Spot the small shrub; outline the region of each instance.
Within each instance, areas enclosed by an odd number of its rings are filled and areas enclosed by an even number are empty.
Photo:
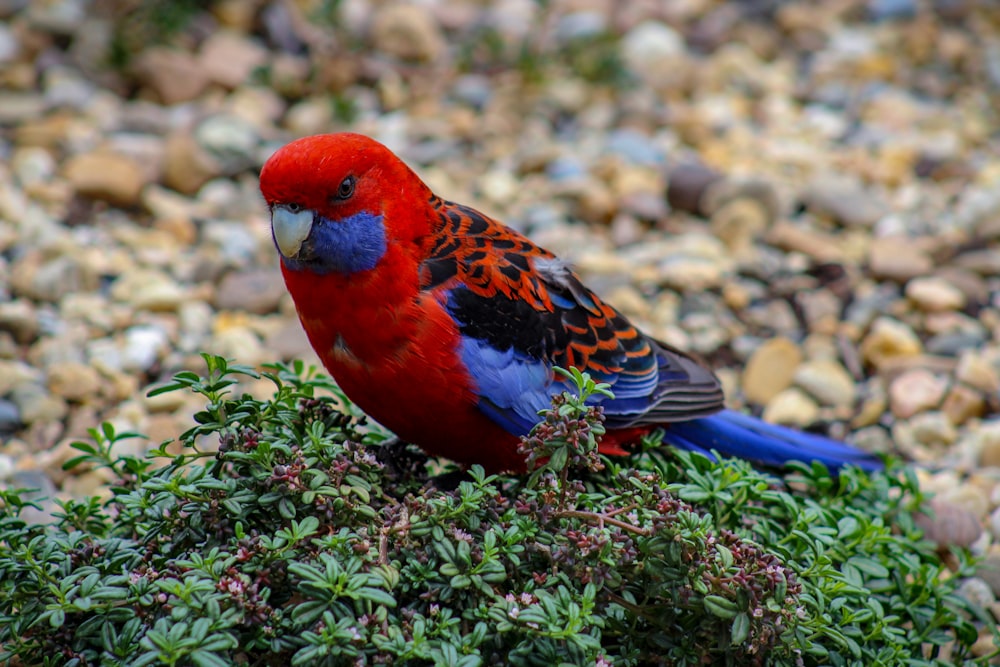
[[[559,396],[522,447],[537,467],[526,479],[484,475],[476,466],[451,490],[440,490],[416,451],[379,449],[386,434],[363,428],[364,420],[328,380],[297,364],[264,373],[276,385],[273,399],[231,395],[237,376],[257,373],[207,355],[208,374],[181,373],[163,391],[195,391],[207,399],[192,428],[179,436],[181,454],[170,455],[166,442],[146,459],[115,455],[116,442],[135,435],[97,429],[72,465],[103,466],[117,476],[110,501],[68,501],[52,526],[27,525],[18,516],[25,503],[15,490],[0,494],[0,661],[45,665],[330,665],[375,663],[457,665],[971,665],[969,648],[977,637],[975,612],[955,592],[956,581],[969,570],[965,556],[956,553],[958,572],[948,572],[931,545],[922,540],[913,518],[923,499],[914,478],[902,471],[870,477],[850,469],[835,480],[821,467],[800,466],[792,478],[809,491],[792,495],[779,480],[738,461],[715,462],[703,456],[654,448],[628,459],[601,459],[595,452],[603,427],[600,409],[586,405],[587,396],[608,389],[573,370],[579,396]]]

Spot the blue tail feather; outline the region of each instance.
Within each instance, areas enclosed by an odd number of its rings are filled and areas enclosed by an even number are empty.
[[[724,455],[743,458],[760,465],[780,468],[790,461],[821,462],[834,472],[846,465],[854,465],[870,472],[884,468],[882,461],[875,455],[826,437],[768,423],[754,417],[730,410],[724,410],[710,416],[689,421],[670,424],[666,429],[664,442],[684,449],[700,451],[715,450]]]

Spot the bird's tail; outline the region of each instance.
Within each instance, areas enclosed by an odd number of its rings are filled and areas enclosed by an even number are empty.
[[[710,454],[713,449],[723,455],[743,458],[762,466],[780,468],[790,461],[821,462],[833,472],[848,464],[870,471],[881,470],[885,464],[875,455],[826,437],[768,423],[754,417],[730,410],[724,410],[710,416],[689,421],[670,424],[666,429],[664,442],[685,449]]]

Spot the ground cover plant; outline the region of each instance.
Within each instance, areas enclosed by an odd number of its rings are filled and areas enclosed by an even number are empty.
[[[144,458],[116,455],[116,442],[136,435],[99,429],[69,465],[104,466],[116,475],[111,500],[65,501],[53,526],[27,525],[18,515],[27,502],[15,489],[0,495],[0,660],[6,664],[75,665],[348,665],[352,664],[523,665],[972,665],[970,649],[986,617],[954,592],[971,565],[963,553],[953,553],[950,571],[914,522],[924,500],[914,477],[899,466],[872,477],[850,469],[834,480],[823,467],[801,466],[784,480],[755,470],[746,463],[654,448],[631,458],[602,459],[594,452],[603,427],[600,410],[586,404],[588,396],[608,389],[573,371],[577,394],[557,397],[523,447],[537,467],[529,477],[485,476],[480,469],[431,477],[421,453],[384,442],[326,378],[298,365],[273,367],[264,374],[275,384],[274,397],[264,401],[232,392],[238,379],[256,372],[206,354],[207,374],[181,373],[163,391],[197,391],[207,402],[192,428]]]

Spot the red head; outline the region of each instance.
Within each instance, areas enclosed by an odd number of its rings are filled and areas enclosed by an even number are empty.
[[[429,220],[418,213],[431,194],[426,185],[397,157],[383,145],[365,136],[352,133],[338,133],[301,138],[282,147],[265,163],[260,176],[260,188],[271,212],[273,236],[287,268],[325,274],[331,272],[350,274],[374,268],[390,246],[417,252],[414,242],[429,233]]]

